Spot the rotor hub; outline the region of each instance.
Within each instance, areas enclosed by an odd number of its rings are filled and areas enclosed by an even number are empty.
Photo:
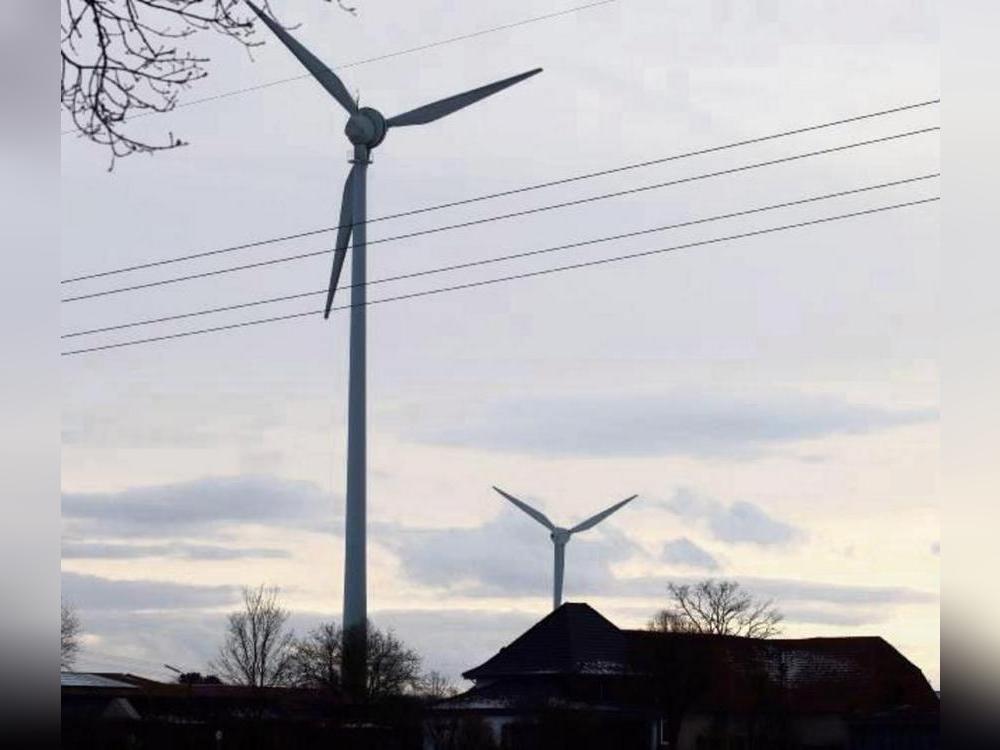
[[[550,533],[551,540],[556,543],[564,543],[568,541],[571,535],[567,529],[557,528]]]
[[[370,149],[380,144],[384,138],[387,129],[385,119],[378,111],[370,107],[363,107],[350,117],[345,127],[345,134],[354,145],[365,146]]]

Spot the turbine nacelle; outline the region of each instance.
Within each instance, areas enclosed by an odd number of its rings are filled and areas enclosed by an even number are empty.
[[[354,145],[363,146],[372,149],[379,145],[384,139],[387,129],[386,121],[383,115],[375,109],[370,107],[363,107],[349,117],[344,130],[346,136]]]
[[[572,533],[570,530],[563,528],[556,528],[550,532],[550,539],[556,544],[566,544],[569,540]]]

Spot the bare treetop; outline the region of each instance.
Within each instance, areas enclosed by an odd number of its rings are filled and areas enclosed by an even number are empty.
[[[726,635],[737,635],[755,638],[769,638],[780,634],[783,616],[777,609],[772,600],[760,600],[744,590],[737,581],[717,581],[708,579],[693,585],[668,583],[668,589],[672,600],[670,606],[656,613],[648,625],[649,629],[664,632],[690,632]]]
[[[421,673],[421,659],[418,653],[403,642],[391,631],[378,629],[369,623],[366,629],[367,647],[366,687],[363,699],[376,701],[408,693],[446,696],[450,687],[446,679],[437,672]],[[342,688],[341,673],[343,657],[343,631],[336,622],[321,623],[295,644],[292,671],[292,683],[301,687],[335,689]]]
[[[286,686],[292,679],[294,634],[285,627],[290,614],[278,602],[279,589],[262,585],[255,588],[243,587],[243,609],[228,616],[225,639],[220,649],[215,668],[229,683],[260,687]]]

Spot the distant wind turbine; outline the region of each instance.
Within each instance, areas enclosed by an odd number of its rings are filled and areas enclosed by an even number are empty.
[[[403,113],[387,118],[374,108],[360,107],[340,78],[327,66],[259,8],[248,0],[247,4],[349,116],[344,132],[353,147],[352,166],[344,186],[324,316],[329,317],[349,243],[353,243],[351,278],[346,499],[343,626],[345,631],[343,666],[345,686],[352,695],[361,695],[365,686],[367,607],[366,563],[366,175],[371,153],[392,129],[430,123],[453,113],[539,73],[538,68],[421,106]]]
[[[565,547],[572,535],[591,528],[633,500],[638,496],[633,495],[594,515],[569,529],[555,526],[545,514],[495,486],[492,488],[509,501],[548,529],[554,546],[553,610],[557,608],[562,604],[562,594],[565,558]]]

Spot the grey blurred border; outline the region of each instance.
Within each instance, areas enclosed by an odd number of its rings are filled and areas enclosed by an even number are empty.
[[[42,0],[2,0],[0,20],[0,250],[3,254],[0,370],[3,374],[0,491],[0,598],[5,604],[0,623],[0,742],[30,729],[54,728],[58,717],[58,662],[56,644],[58,601],[59,366],[57,353],[58,297],[59,115],[57,102],[59,3]],[[1000,6],[991,0],[965,0],[955,3],[938,2],[943,24],[944,215],[942,257],[943,471],[941,493],[946,518],[942,552],[945,561],[944,678],[946,733],[964,733],[954,747],[999,746],[1000,604],[996,583],[1000,476],[997,445],[1000,423],[1000,333],[1000,254],[993,225],[997,223],[1000,107],[996,93],[1000,74],[1000,56],[994,30],[1000,27]],[[47,744],[37,735],[31,746]]]
[[[30,747],[43,746],[57,738],[59,701],[57,634],[59,595],[59,413],[57,335],[59,168],[59,116],[57,92],[59,73],[59,3],[46,0],[1,0],[0,7],[0,250],[2,254],[0,336],[0,457],[0,531],[0,689],[0,746],[24,746],[31,734]]]
[[[1000,385],[1000,250],[997,239],[1000,150],[1000,99],[997,95],[1000,67],[996,30],[1000,25],[1000,7],[995,1],[967,0],[940,3],[944,44],[942,53],[943,197],[942,260],[942,480],[940,492],[944,521],[941,550],[943,571],[942,686],[945,740],[941,746],[959,748],[1000,747],[1000,595],[998,589],[1000,518]]]

